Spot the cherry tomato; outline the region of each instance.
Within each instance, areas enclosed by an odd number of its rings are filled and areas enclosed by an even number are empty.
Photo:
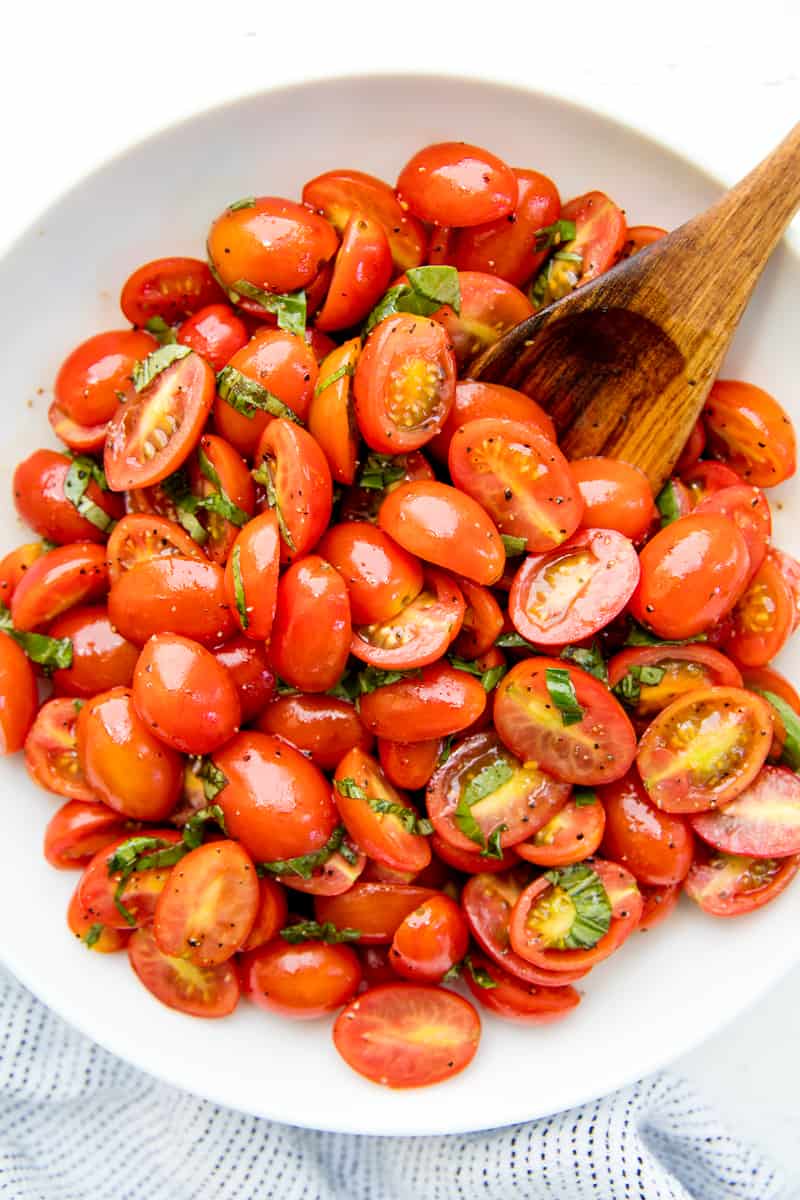
[[[430,846],[425,836],[416,831],[415,825],[419,815],[407,795],[396,790],[386,778],[379,764],[360,748],[354,748],[346,754],[337,767],[334,778],[335,798],[342,820],[351,836],[367,855],[395,871],[417,873],[427,866],[431,858]]]
[[[646,932],[667,918],[678,904],[682,889],[680,884],[668,886],[656,887],[648,885],[640,885],[640,889],[643,899],[643,909],[636,932]]]
[[[505,217],[514,211],[519,196],[516,175],[505,163],[485,149],[463,142],[444,142],[430,145],[417,152],[402,169],[397,181],[397,193],[401,206],[423,220],[434,224],[457,227],[479,225]]]
[[[281,885],[267,875],[257,880],[258,888],[258,901],[255,919],[248,935],[241,948],[244,952],[254,950],[272,940],[287,923],[288,907],[285,891]]]
[[[592,457],[570,461],[570,469],[584,502],[582,526],[616,530],[634,542],[640,542],[649,531],[657,515],[649,482],[643,472],[625,462],[605,457]]]
[[[371,735],[365,730],[353,705],[345,700],[323,695],[306,695],[302,694],[278,696],[260,713],[256,727],[264,733],[278,735],[306,755],[322,770],[333,770],[349,751],[357,747],[366,753],[371,749],[373,740]]]
[[[335,851],[318,867],[313,869],[308,877],[302,876],[290,871],[275,877],[279,882],[290,889],[315,896],[337,896],[349,891],[362,874],[367,863],[366,854],[346,835],[340,850]]]
[[[148,262],[137,269],[126,281],[120,297],[120,308],[132,325],[145,326],[151,318],[162,318],[169,326],[209,305],[217,303],[224,298],[206,263],[200,260],[186,257],[168,257]]]
[[[768,703],[752,693],[734,687],[714,687],[691,692],[679,698],[657,715],[642,737],[637,755],[637,765],[649,797],[657,807],[667,812],[700,812],[730,803],[755,779],[768,754],[772,738],[772,725]]]
[[[422,453],[417,450],[408,454],[389,457],[369,455],[359,477],[368,480],[369,486],[355,485],[346,489],[342,496],[339,507],[339,521],[368,521],[375,524],[384,497],[404,483],[420,480],[433,480],[435,476],[432,468]],[[372,473],[373,463],[377,470]]]
[[[258,641],[269,641],[273,628],[277,602],[281,544],[278,516],[274,509],[266,509],[240,531],[234,542],[225,568],[224,587],[226,600],[230,610],[246,637]]]
[[[79,801],[89,802],[95,799],[94,793],[87,781],[78,757],[77,730],[78,705],[72,700],[65,697],[47,701],[32,720],[35,704],[31,714],[32,723],[24,741],[25,762],[29,775],[40,786],[51,792]],[[3,635],[3,644],[7,635]]]
[[[517,853],[525,860],[548,868],[565,866],[582,861],[595,853],[601,843],[606,822],[604,806],[590,793],[570,799],[536,833],[532,839],[516,845]]]
[[[779,653],[795,627],[797,613],[791,589],[778,561],[770,552],[754,575],[732,612],[732,629],[723,642],[724,648],[744,667],[764,667]]]
[[[166,478],[183,464],[196,444],[211,410],[215,392],[215,377],[211,366],[195,352],[190,352],[171,363],[137,393],[132,390],[108,424],[104,455],[104,469],[109,486],[115,491],[152,485]]]
[[[354,213],[343,231],[341,245],[336,256],[330,287],[326,299],[315,320],[316,326],[325,331],[334,331],[351,327],[366,317],[388,287],[393,269],[391,248],[382,223],[362,213]]]
[[[143,330],[121,330],[94,335],[82,343],[71,352],[60,367],[54,386],[55,405],[68,419],[80,425],[91,426],[107,422],[115,413],[119,404],[118,394],[129,382],[134,365],[159,346],[156,339]]]
[[[111,588],[108,601],[111,622],[125,638],[142,646],[153,634],[171,632],[212,646],[223,643],[234,633],[234,621],[225,599],[222,568],[213,563],[196,561],[176,555],[168,557],[157,557],[137,564],[123,574]]]
[[[800,715],[800,696],[794,687],[786,678],[773,668],[769,667],[754,667],[745,669],[743,676],[745,688],[759,692],[771,691],[782,699]]]
[[[68,457],[51,450],[38,450],[17,466],[13,478],[13,492],[15,505],[20,517],[42,537],[62,545],[79,540],[97,542],[105,541],[107,527],[101,528],[79,513],[78,508],[69,500],[65,491],[65,483],[73,464]],[[121,499],[101,489],[92,478],[85,493],[88,501],[97,506],[108,520],[108,525],[123,514]]]
[[[325,692],[334,686],[341,677],[348,659],[352,637],[350,606],[347,587],[340,573],[322,557],[310,555],[292,564],[280,579],[277,590],[277,602],[270,646],[270,661],[277,674],[290,685],[307,692]]]
[[[766,554],[772,530],[770,507],[764,493],[758,488],[745,485],[739,485],[727,488],[722,488],[700,500],[694,510],[697,514],[711,512],[720,513],[728,517],[736,523],[744,536],[750,558],[750,576],[754,575],[761,565]]]
[[[525,639],[538,645],[555,646],[588,638],[610,623],[627,605],[639,581],[639,561],[631,540],[612,529],[586,529],[577,533],[567,542],[544,554],[527,556],[515,577],[509,596],[509,614],[516,629]]]
[[[368,990],[384,984],[397,982],[397,977],[389,962],[388,947],[370,945],[357,948],[362,970],[362,989]]]
[[[270,666],[266,650],[263,646],[242,636],[238,636],[213,651],[214,656],[229,673],[239,696],[242,724],[248,723],[260,715],[272,699],[275,691],[275,676]]]
[[[699,462],[700,458],[706,447],[707,436],[702,417],[698,418],[675,466],[675,473],[679,476],[690,470]]]
[[[320,851],[329,840],[337,824],[337,811],[332,798],[330,785],[317,767],[286,742],[277,737],[257,732],[242,732],[214,755],[214,763],[227,780],[216,801],[222,807],[229,835],[240,842],[256,862],[275,862]]]
[[[561,208],[559,193],[552,180],[535,170],[512,169],[517,182],[518,196],[514,211],[497,220],[457,231],[453,240],[451,261],[462,271],[477,271],[496,275],[517,286],[521,286],[539,269],[547,254],[546,248],[537,249],[537,233],[557,220]]]
[[[739,598],[749,576],[750,562],[745,539],[735,522],[722,514],[704,513],[680,518],[662,529],[649,541],[640,554],[641,577],[639,585],[631,600],[630,609],[636,619],[649,627],[660,637],[668,639],[687,639],[705,631],[728,613]]]
[[[354,928],[360,931],[360,944],[387,944],[391,942],[397,929],[406,916],[426,900],[440,894],[430,888],[411,884],[376,882],[357,882],[347,892],[334,896],[317,896],[314,901],[315,917],[321,924],[329,920],[338,928]]]
[[[455,488],[437,481],[420,481],[402,485],[386,497],[379,512],[379,525],[407,551],[483,585],[491,585],[501,577],[505,563],[505,552],[498,530],[483,508],[474,499]]]
[[[158,739],[178,750],[191,755],[204,755],[220,747],[238,731],[242,715],[238,695],[232,679],[226,669],[209,650],[187,638],[168,633],[154,636],[147,642],[138,659],[132,686],[133,701],[139,716]]]
[[[47,550],[46,544],[40,541],[22,544],[8,553],[0,562],[0,603],[8,608],[13,594],[28,568]]]
[[[60,668],[53,671],[52,678],[57,694],[87,698],[116,686],[128,686],[131,682],[138,655],[138,649],[118,633],[111,623],[106,608],[102,606],[87,606],[72,609],[57,619],[49,628],[49,636],[57,639],[68,638],[72,645],[72,662],[69,668]]]
[[[411,669],[428,665],[442,656],[460,629],[464,612],[464,600],[460,588],[444,573],[429,567],[425,574],[426,585],[420,593],[396,615],[386,621],[355,627],[349,649],[358,659],[383,669]]]
[[[754,385],[737,381],[717,380],[711,388],[703,413],[711,451],[749,483],[764,487],[776,485],[794,474],[796,467],[796,442],[791,420],[781,406],[770,394]]]
[[[136,834],[126,833],[99,849],[84,871],[78,886],[78,897],[84,911],[94,921],[115,929],[128,930],[135,925],[146,925],[152,922],[157,900],[170,875],[171,867],[149,867],[134,871],[124,882],[120,871],[109,872],[109,866],[117,850]],[[157,839],[160,849],[165,849],[181,840],[177,829],[149,829],[146,836]],[[126,909],[127,916],[121,911],[120,904]]]
[[[735,665],[720,652],[700,642],[700,645],[635,647],[623,649],[608,662],[608,686],[622,694],[626,704],[637,718],[647,720],[680,697],[690,692],[715,686],[742,687],[742,677]],[[628,675],[634,682],[626,698],[624,681]],[[648,678],[645,668],[656,668]],[[645,679],[640,678],[645,669]]]
[[[0,754],[13,754],[22,747],[33,725],[38,706],[38,697],[36,679],[30,662],[21,648],[9,635],[3,632],[0,636]]]
[[[336,252],[339,240],[331,224],[306,205],[275,197],[260,197],[241,206],[234,205],[226,209],[212,224],[208,237],[209,258],[222,285],[231,291],[238,291],[236,284],[242,282],[269,292],[288,293],[307,287]]]
[[[456,431],[469,422],[485,418],[496,418],[531,425],[553,443],[556,439],[556,432],[551,418],[536,402],[523,393],[502,385],[469,380],[457,381],[454,404],[441,432],[428,444],[428,448],[435,457],[443,462],[447,461],[450,443]]]
[[[90,542],[76,542],[52,550],[38,558],[28,569],[16,589],[11,602],[11,613],[14,626],[19,630],[30,631],[54,619],[74,606],[96,600],[108,590],[108,573],[104,549]]]
[[[200,967],[184,958],[165,955],[158,948],[152,933],[149,929],[140,928],[135,931],[128,942],[128,954],[132,968],[145,987],[165,1006],[196,1017],[216,1018],[226,1016],[235,1009],[240,993],[236,970],[229,961],[208,967]]]
[[[356,365],[353,387],[356,417],[362,436],[371,448],[382,453],[402,453],[418,449],[440,432],[452,406],[455,394],[456,364],[447,334],[437,320],[401,313],[384,318],[371,332]]]
[[[694,505],[700,502],[704,497],[724,488],[741,485],[745,483],[742,477],[721,462],[702,460],[683,472],[681,477],[691,496]]]
[[[426,741],[436,737],[445,737],[464,729],[480,716],[486,705],[486,693],[478,678],[439,662],[396,682],[381,686],[360,698],[360,717],[366,728],[380,737],[395,738],[408,742]]]
[[[316,546],[329,524],[332,510],[332,479],[325,455],[312,436],[299,426],[286,419],[276,419],[269,424],[259,441],[256,458],[259,469],[269,477],[268,503],[276,509],[281,535],[281,562],[290,562],[306,554]]]
[[[404,743],[379,738],[377,750],[381,766],[387,779],[396,787],[408,790],[415,790],[425,787],[434,771],[443,747],[442,739],[436,739],[415,743]]]
[[[330,222],[338,233],[342,234],[355,212],[359,212],[382,225],[388,239],[395,267],[401,272],[420,265],[425,261],[428,240],[423,224],[415,217],[405,212],[390,186],[381,180],[359,171],[349,170],[328,171],[305,184],[302,196],[303,202],[319,212]]]
[[[319,381],[308,412],[308,429],[320,446],[326,457],[334,482],[351,485],[355,477],[358,454],[358,441],[353,409],[351,380],[361,351],[361,338],[351,339],[333,350],[320,365]]]
[[[458,313],[448,304],[433,313],[433,319],[443,325],[452,344],[458,366],[461,371],[484,351],[500,339],[504,333],[533,314],[533,309],[529,299],[514,285],[493,275],[472,271],[459,271],[460,304]]]
[[[390,952],[390,962],[395,972],[403,978],[422,983],[439,983],[453,966],[461,961],[466,953],[469,941],[469,931],[461,909],[449,896],[441,893],[422,904],[405,918],[395,933]]]
[[[562,208],[561,219],[574,222],[576,226],[576,237],[559,248],[544,269],[544,276],[536,289],[536,298],[540,306],[545,306],[565,296],[578,285],[587,283],[603,273],[615,264],[624,248],[627,229],[624,213],[607,195],[597,190],[572,199]],[[577,262],[572,256],[578,256]]]
[[[691,818],[691,824],[696,833],[717,850],[757,858],[783,858],[800,853],[800,780],[794,772],[780,766],[765,766],[752,783],[722,810],[700,814]]]
[[[113,841],[119,840],[125,831],[125,823],[118,813],[99,802],[72,799],[62,805],[50,820],[46,828],[44,842],[44,854],[49,864],[58,870],[85,867],[96,853]]]
[[[190,458],[188,465],[188,475],[192,495],[204,502],[219,497],[223,504],[228,500],[234,507],[234,519],[230,519],[214,508],[200,508],[195,515],[205,532],[203,544],[206,554],[212,561],[225,564],[240,528],[255,512],[256,496],[255,488],[249,469],[238,453],[223,439],[212,434],[203,436],[200,440],[197,453]]]
[[[624,245],[620,257],[625,258],[631,257],[649,245],[665,236],[667,231],[660,227],[641,225],[643,226],[628,227]]]
[[[162,557],[178,556],[204,562],[206,557],[201,548],[181,526],[165,517],[147,513],[131,513],[122,518],[113,529],[106,547],[110,581],[113,587],[124,572],[138,564]]]
[[[54,401],[48,411],[48,419],[53,432],[68,448],[78,454],[95,455],[103,450],[106,435],[107,421],[91,425],[84,425],[74,421]]]
[[[154,940],[163,954],[180,958],[200,967],[215,966],[228,960],[243,945],[254,923],[259,903],[258,881],[252,860],[237,842],[223,840],[202,845],[191,851],[174,867],[156,905],[153,927]]]
[[[296,1019],[313,1019],[323,1016],[349,1002],[356,993],[361,981],[361,966],[355,950],[350,946],[311,940],[292,945],[279,936],[271,942],[242,956],[240,967],[244,994],[260,1007]]]
[[[249,340],[249,334],[245,324],[229,305],[220,303],[209,305],[195,312],[182,323],[177,333],[177,343],[188,346],[208,361],[216,372],[220,371]]]
[[[353,624],[359,626],[385,622],[395,616],[419,594],[423,586],[423,569],[418,559],[399,546],[390,536],[367,522],[354,521],[330,527],[318,544],[317,552],[337,569],[348,587]]]
[[[489,958],[479,953],[471,953],[469,968],[463,973],[463,977],[474,998],[492,1013],[507,1020],[527,1025],[551,1023],[564,1017],[580,1003],[580,995],[571,985],[555,988],[542,987],[516,979]]]
[[[466,605],[460,631],[453,647],[455,653],[461,657],[470,660],[478,658],[489,651],[504,628],[504,619],[502,610],[490,590],[463,578],[459,583]]]
[[[128,933],[95,922],[82,906],[76,889],[70,901],[67,914],[67,922],[70,930],[88,949],[101,953],[111,953],[124,949],[128,941]]]
[[[622,777],[630,767],[636,754],[636,736],[629,720],[621,706],[598,679],[577,667],[558,659],[536,658],[517,663],[500,683],[495,693],[494,716],[496,730],[504,744],[524,762],[535,762],[559,779],[581,785],[605,783]],[[567,725],[548,685],[548,672],[558,670],[560,679],[567,673],[583,716]]]
[[[465,874],[497,873],[511,869],[520,861],[514,849],[501,849],[501,858],[486,858],[476,847],[474,853],[456,847],[440,837],[435,831],[431,838],[431,846],[435,855],[434,862],[439,861]]]
[[[800,866],[800,855],[781,859],[762,859],[727,854],[699,844],[697,854],[684,884],[685,893],[708,914],[719,917],[734,917],[753,911],[774,899],[785,889],[794,878]]]
[[[685,819],[678,815],[660,811],[652,804],[636,772],[632,772],[623,779],[605,786],[599,795],[607,816],[602,850],[605,856],[627,867],[638,881],[653,886],[669,886],[680,883],[685,877],[692,862],[694,843],[691,831]]]

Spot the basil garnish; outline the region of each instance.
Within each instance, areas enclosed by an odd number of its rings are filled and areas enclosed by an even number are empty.
[[[240,563],[241,547],[237,543],[232,550],[231,560],[236,608],[242,629],[247,630],[249,622],[245,592]]]
[[[770,690],[756,688],[750,689],[763,696],[776,711],[783,725],[786,736],[782,749],[781,760],[795,772],[800,772],[800,718],[788,702]]]
[[[561,244],[575,240],[576,235],[576,225],[574,221],[560,219],[538,230],[534,236],[534,247],[537,252],[554,249]]]
[[[175,362],[187,356],[192,353],[190,347],[173,343],[163,345],[153,351],[143,360],[133,365],[132,376],[134,387],[138,394],[142,391],[160,374]]]
[[[228,205],[226,210],[229,212],[233,212],[254,207],[256,203],[256,197],[251,195],[242,198]]]
[[[654,665],[646,665],[632,664],[628,669],[625,674],[612,689],[613,693],[628,704],[634,705],[638,703],[640,699],[641,685],[648,686],[657,686],[662,680],[666,673],[665,668]]]
[[[239,413],[248,419],[253,419],[257,411],[264,411],[272,416],[290,420],[300,424],[300,419],[292,409],[267,389],[232,366],[227,365],[217,374],[217,388],[219,395]]]
[[[508,557],[516,557],[524,553],[527,547],[527,538],[521,537],[516,537],[511,535],[501,534],[501,539]]]
[[[508,668],[504,663],[493,667],[484,669],[474,660],[466,660],[451,654],[447,659],[454,668],[470,674],[480,679],[485,691],[490,692],[494,689],[507,672]]]
[[[655,502],[661,516],[661,526],[665,527],[681,517],[681,513],[674,480],[670,478],[658,494]]]
[[[307,311],[306,294],[304,290],[283,294],[271,293],[252,284],[245,280],[237,280],[227,292],[234,304],[243,296],[258,303],[265,311],[276,315],[278,327],[302,337],[305,335]]]
[[[327,843],[317,851],[311,853],[286,860],[277,860],[269,862],[263,862],[257,865],[258,874],[291,875],[296,875],[306,880],[310,879],[314,871],[321,866],[337,851],[341,848],[346,833],[344,825],[339,825],[334,830]]]
[[[280,930],[280,936],[291,944],[297,944],[311,940],[321,941],[331,944],[337,944],[358,941],[362,935],[358,929],[348,928],[339,929],[331,922],[325,922],[321,924],[312,920],[305,920],[296,922]]]
[[[365,338],[375,326],[388,317],[397,313],[405,313],[427,316],[431,315],[444,305],[449,305],[456,313],[460,313],[461,303],[459,278],[457,268],[446,266],[423,266],[406,271],[407,283],[396,285],[388,290],[367,318],[363,331]]]
[[[88,948],[92,948],[99,940],[104,930],[104,925],[101,923],[94,923],[85,933],[81,939]]]
[[[345,363],[329,376],[318,382],[315,388],[315,396],[318,396],[328,388],[344,377],[353,377],[355,369],[353,364],[349,363]]]
[[[383,491],[391,485],[404,479],[406,472],[405,467],[398,464],[397,460],[390,455],[371,453],[361,471],[357,480],[358,486],[366,489]]]
[[[572,662],[588,673],[594,676],[603,682],[607,682],[608,677],[606,665],[597,643],[593,642],[590,648],[568,645],[561,651],[560,658]]]
[[[252,472],[253,479],[265,488],[267,504],[275,512],[280,534],[290,551],[295,552],[296,546],[283,514],[274,480],[271,461],[265,457],[257,469]]]
[[[681,646],[704,642],[708,641],[708,634],[700,633],[691,638],[674,640],[662,639],[632,620],[629,631],[624,643],[626,647],[637,646]]]
[[[108,485],[102,468],[93,460],[87,456],[77,455],[73,459],[64,481],[64,495],[76,509],[79,514],[103,532],[110,530],[115,523],[112,517],[90,499],[86,493],[91,482],[95,481],[102,491],[108,491]]]
[[[72,641],[68,638],[57,639],[42,634],[18,631],[14,628],[9,609],[0,601],[0,630],[13,638],[31,661],[41,666],[46,670],[67,669],[72,666],[73,656]]]
[[[561,889],[569,897],[574,909],[574,917],[569,932],[552,943],[557,949],[586,949],[594,947],[608,931],[611,921],[611,905],[603,883],[594,869],[586,863],[580,863],[557,870],[546,872],[544,876],[553,887]],[[547,903],[546,893],[543,902]]]
[[[577,787],[573,789],[572,796],[573,803],[578,807],[590,806],[598,802],[598,797],[595,790],[587,787]]]
[[[496,791],[513,777],[514,769],[506,759],[501,758],[486,766],[473,777],[461,793],[453,818],[458,829],[468,838],[479,846],[483,855],[488,858],[502,858],[502,849],[499,843],[500,836],[507,827],[502,825],[495,829],[487,840],[482,830],[471,811],[473,806]]]
[[[580,722],[584,715],[584,710],[578,701],[574,685],[567,669],[555,668],[546,668],[545,674],[547,689],[551,700],[560,711],[562,718],[562,723],[566,726]]]
[[[154,336],[155,336],[161,345],[174,344],[177,342],[177,337],[172,327],[160,316],[154,316],[146,322],[144,328]]]

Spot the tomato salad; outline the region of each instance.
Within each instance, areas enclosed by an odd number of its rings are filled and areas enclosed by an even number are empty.
[[[799,621],[800,563],[772,546],[768,489],[795,471],[795,435],[778,401],[751,383],[717,380],[672,477],[656,498],[635,466],[599,457],[569,463],[537,398],[466,378],[471,360],[517,322],[662,236],[656,227],[628,228],[622,209],[597,190],[562,203],[553,181],[464,142],[425,147],[401,171],[396,188],[359,170],[333,170],[308,181],[299,200],[250,195],[231,204],[211,222],[205,260],[177,256],[145,263],[122,286],[121,308],[129,327],[94,335],[70,353],[57,375],[50,420],[62,449],[37,449],[15,470],[13,500],[35,536],[0,562],[0,738],[5,754],[22,750],[32,779],[64,800],[46,827],[44,853],[53,868],[81,872],[66,916],[70,930],[94,953],[125,952],[144,987],[165,1005],[197,1017],[225,1017],[246,999],[295,1020],[336,1014],[332,1040],[348,1065],[392,1088],[431,1084],[468,1065],[481,1037],[479,1012],[533,1026],[563,1018],[578,1005],[586,976],[632,935],[669,917],[682,890],[709,915],[733,918],[770,902],[795,878],[800,860],[800,698],[771,664]]]

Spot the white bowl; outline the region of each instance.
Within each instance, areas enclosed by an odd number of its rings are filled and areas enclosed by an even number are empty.
[[[358,1133],[425,1134],[479,1130],[548,1114],[606,1093],[666,1064],[736,1017],[799,959],[800,885],[763,911],[729,923],[706,917],[685,901],[666,925],[632,941],[585,980],[583,1004],[553,1028],[523,1029],[486,1016],[480,1052],[467,1072],[441,1086],[410,1093],[382,1090],[351,1072],[333,1049],[329,1021],[294,1024],[242,1004],[234,1016],[218,1023],[195,1020],[165,1009],[140,986],[123,956],[91,955],[67,933],[64,914],[76,875],[47,867],[41,852],[43,829],[59,802],[31,784],[19,759],[0,761],[4,848],[0,882],[0,956],[25,984],[63,1017],[110,1050],[154,1075],[221,1104],[301,1126]],[[195,117],[127,150],[55,203],[0,263],[0,316],[4,402],[2,464],[8,479],[17,460],[39,445],[53,443],[46,418],[56,368],[73,345],[95,331],[125,325],[116,303],[121,282],[141,261],[170,253],[202,254],[208,222],[227,202],[252,192],[298,196],[304,181],[327,168],[358,167],[392,180],[412,151],[432,140],[462,139],[485,145],[513,164],[538,168],[555,178],[565,198],[592,188],[606,189],[627,211],[630,222],[674,226],[715,199],[721,186],[693,165],[620,124],[553,98],[483,82],[410,76],[333,80],[268,92]],[[777,250],[739,332],[724,372],[764,385],[799,418],[797,337],[790,332],[800,288],[800,261],[784,246]],[[792,483],[772,493],[777,543],[800,554],[800,490]],[[8,497],[0,512],[0,548],[28,540]],[[786,652],[783,664],[800,679],[800,653]]]

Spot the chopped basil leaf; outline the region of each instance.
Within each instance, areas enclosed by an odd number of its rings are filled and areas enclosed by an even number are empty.
[[[83,707],[86,701],[80,699],[74,698],[72,702],[73,703],[73,707],[76,713],[79,713]]]
[[[595,790],[587,787],[577,787],[573,789],[572,800],[577,807],[583,807],[595,804],[598,800],[597,794]]]
[[[90,499],[86,493],[91,482],[95,481],[103,491],[109,490],[103,469],[89,457],[79,455],[74,457],[64,481],[64,496],[75,508],[79,514],[103,532],[110,530],[115,523],[112,517]]]
[[[256,203],[256,197],[251,195],[250,196],[246,196],[230,204],[226,207],[228,212],[233,212],[254,207]]]
[[[272,416],[284,418],[300,424],[300,419],[292,409],[267,389],[232,366],[227,365],[217,374],[217,389],[221,398],[225,401],[241,415],[252,420],[258,411],[266,412]]]
[[[509,668],[504,664],[498,664],[497,666],[485,669],[475,660],[467,660],[454,655],[448,657],[449,662],[454,668],[470,674],[480,679],[484,689],[488,692],[492,691],[504,676]]]
[[[506,664],[498,664],[497,666],[487,669],[480,677],[482,686],[487,693],[493,691],[498,684],[508,671]]]
[[[264,310],[277,316],[277,323],[280,328],[302,337],[305,333],[307,312],[306,293],[302,290],[296,292],[283,294],[271,293],[259,288],[245,280],[236,280],[228,292],[235,304],[242,295],[258,303]]]
[[[362,935],[358,929],[348,928],[339,929],[331,922],[325,922],[321,924],[313,920],[306,920],[296,922],[280,930],[280,936],[291,944],[298,944],[310,940],[321,941],[331,944],[344,943],[358,941]]]
[[[519,634],[514,632],[508,632],[502,634],[496,639],[494,644],[499,648],[503,649],[510,648],[524,648],[538,653],[535,646]]]
[[[410,834],[415,834],[426,836],[433,833],[433,826],[430,821],[425,818],[420,818],[413,810],[398,803],[383,799],[368,798],[369,807],[376,813],[394,816],[398,818],[405,831]]]
[[[201,757],[193,761],[193,773],[202,780],[205,799],[212,803],[229,782],[221,769],[209,758]]]
[[[292,696],[300,694],[300,690],[282,680],[278,677],[276,677],[276,694],[283,696]]]
[[[455,267],[441,266],[424,266],[406,271],[407,282],[390,288],[368,316],[362,334],[367,336],[375,326],[388,317],[399,312],[425,316],[429,316],[445,304],[450,305],[456,313],[460,313],[461,303],[458,273]]]
[[[538,309],[543,306],[545,297],[549,288],[550,276],[552,269],[552,261],[548,261],[540,271],[534,278],[528,289],[528,296],[534,308]]]
[[[357,482],[359,486],[366,489],[383,491],[391,485],[404,479],[406,472],[405,467],[398,464],[396,459],[389,455],[371,453],[360,473]]]
[[[655,502],[661,516],[661,526],[663,527],[670,524],[682,516],[674,480],[669,479],[657,496]]]
[[[14,639],[31,661],[41,666],[47,671],[55,669],[67,669],[72,666],[73,656],[73,648],[71,638],[53,638],[42,634],[18,631],[14,628],[8,608],[0,601],[0,629]]]
[[[468,954],[463,960],[474,982],[484,989],[492,989],[498,986],[497,982],[494,980],[486,969],[475,965],[471,958]]]
[[[160,838],[148,836],[134,836],[119,846],[107,861],[108,876],[119,873],[120,877],[115,889],[113,898],[115,906],[128,925],[132,926],[136,925],[136,918],[125,905],[122,898],[126,886],[132,873],[154,867],[172,866],[189,851],[182,842],[172,843]]]
[[[780,718],[786,734],[782,749],[781,760],[795,772],[800,772],[800,717],[786,701],[772,691],[758,688],[751,688],[766,699],[775,710]]]
[[[351,865],[356,865],[359,860],[359,854],[345,839],[342,843],[339,849],[339,854]]]
[[[482,856],[488,859],[502,860],[503,856],[503,850],[501,844],[501,834],[507,830],[507,824],[501,824],[494,829],[488,838],[486,848],[482,852]]]
[[[43,537],[40,542],[42,553],[45,553],[51,550],[56,548],[60,544]]]
[[[345,671],[336,684],[324,694],[353,702],[360,693],[358,678],[348,671]]]
[[[142,391],[160,374],[175,362],[187,356],[192,352],[190,347],[176,344],[166,344],[153,351],[143,360],[134,364],[132,375],[134,387],[137,393]]]
[[[359,694],[368,694],[382,687],[393,684],[407,678],[419,677],[421,673],[420,669],[406,671],[394,670],[383,670],[379,668],[370,666],[358,673],[358,680]]]
[[[534,249],[539,252],[552,249],[564,243],[572,241],[576,238],[576,225],[574,221],[560,219],[538,230],[534,236]]]
[[[284,875],[296,875],[306,880],[310,879],[314,871],[325,863],[341,846],[345,836],[345,829],[343,825],[339,825],[333,832],[326,845],[317,851],[291,859],[260,863],[257,867],[259,874]]]
[[[582,265],[583,261],[582,255],[576,252],[572,252],[565,250],[559,250],[553,256],[554,260],[570,262]]]
[[[367,793],[350,777],[346,777],[341,779],[335,780],[335,786],[338,792],[346,797],[364,800],[368,800]]]
[[[461,793],[454,815],[455,824],[462,833],[489,855],[496,857],[493,849],[498,846],[496,835],[504,830],[495,830],[491,835],[488,843],[481,828],[471,812],[472,806],[496,791],[513,777],[515,771],[507,759],[501,758],[486,766],[473,777]]]
[[[459,979],[464,964],[463,961],[458,961],[453,964],[443,976],[441,982],[444,984],[454,982]]]
[[[607,682],[608,677],[606,665],[597,643],[593,642],[590,648],[580,647],[569,645],[562,650],[560,657],[574,663],[588,673],[594,676],[603,682]]]
[[[568,670],[559,668],[546,668],[545,675],[547,689],[551,700],[560,711],[562,718],[562,723],[566,726],[580,722],[584,715],[584,710],[578,701],[574,685],[570,677]]]
[[[213,804],[193,814],[185,824],[182,831],[182,838],[185,845],[188,849],[196,849],[203,843],[206,824],[211,821],[215,822],[227,837],[227,832],[223,810],[219,805]]]
[[[101,923],[96,923],[91,925],[82,938],[87,948],[92,948],[99,940],[103,932],[105,926]]]
[[[242,629],[247,630],[249,622],[245,591],[242,577],[240,560],[241,556],[241,545],[235,544],[231,556],[231,563],[236,607]]]
[[[552,944],[559,949],[579,949],[594,947],[608,931],[611,921],[611,905],[606,891],[596,871],[589,864],[581,863],[560,869],[546,872],[544,876],[554,888],[558,888],[568,896],[574,908],[574,917],[569,931]]]
[[[160,316],[154,316],[146,322],[144,328],[154,336],[155,336],[161,345],[174,344],[177,340],[176,334],[171,326]]]
[[[275,511],[280,534],[290,551],[295,552],[296,546],[284,517],[276,489],[270,460],[265,457],[257,469],[252,472],[253,479],[265,488],[267,505]]]
[[[510,535],[502,534],[501,539],[508,557],[515,557],[525,553],[527,546],[527,538],[521,537],[517,537]]]
[[[346,376],[352,377],[355,369],[353,364],[349,363],[345,363],[329,376],[318,382],[315,388],[315,396],[318,396],[328,388]]]
[[[624,643],[625,646],[675,646],[688,645],[701,642],[706,642],[708,638],[706,633],[700,633],[691,638],[679,640],[670,640],[660,638],[635,622],[631,622],[631,626]]]
[[[215,493],[197,499],[197,508],[203,508],[214,513],[238,527],[245,525],[250,519],[250,515],[237,506],[230,498],[222,486],[219,475],[204,452],[201,447],[198,454],[198,463],[202,474],[219,490]]]
[[[452,734],[442,739],[442,746],[436,761],[436,767],[440,766],[447,762],[447,761],[451,755],[454,737]]]

